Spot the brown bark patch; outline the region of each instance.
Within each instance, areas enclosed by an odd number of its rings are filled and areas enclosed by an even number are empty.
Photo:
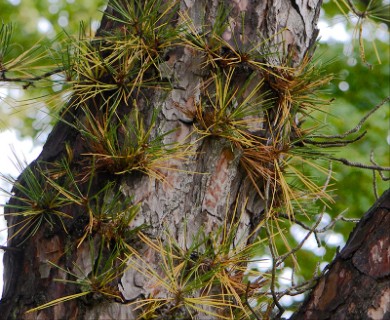
[[[388,190],[365,215],[357,225],[351,235],[345,247],[336,258],[325,275],[317,284],[298,312],[290,319],[330,319],[334,320],[341,319],[390,319],[390,281],[389,277],[390,267],[390,253],[389,244],[390,234],[389,230],[390,222],[390,190]]]
[[[221,203],[220,200],[223,196],[223,194],[227,187],[227,181],[228,183],[230,173],[229,168],[230,163],[233,158],[233,153],[229,150],[225,149],[217,161],[214,172],[210,180],[206,193],[205,192],[204,205],[203,203],[204,208],[210,212],[216,211],[218,205]]]

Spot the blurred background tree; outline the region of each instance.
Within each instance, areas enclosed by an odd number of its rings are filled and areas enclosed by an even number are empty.
[[[335,100],[326,110],[321,110],[312,114],[313,118],[321,119],[323,124],[322,133],[329,134],[336,131],[342,133],[357,125],[363,116],[390,94],[389,39],[389,1],[357,1],[355,9],[364,11],[368,4],[373,12],[368,20],[364,20],[360,43],[359,38],[361,22],[351,11],[350,1],[342,0],[325,0],[320,23],[320,40],[315,56],[326,65],[327,72],[334,74],[334,79],[323,95],[328,99]],[[2,0],[0,7],[0,17],[3,23],[11,22],[14,29],[10,54],[16,57],[22,52],[38,44],[38,50],[54,45],[66,34],[78,34],[81,21],[93,31],[97,30],[106,1],[100,0],[86,0],[82,1],[70,0]],[[55,115],[57,111],[44,104],[30,104],[31,99],[58,91],[54,84],[38,88],[30,86],[25,90],[19,85],[2,83],[0,87],[0,131],[13,130],[19,138],[31,137],[37,147],[42,146],[56,119]],[[323,220],[325,224],[341,214],[349,218],[359,218],[375,202],[375,194],[373,186],[373,175],[372,171],[348,167],[335,162],[333,166],[334,178],[338,181],[333,181],[335,203],[327,210]],[[360,163],[370,163],[371,151],[379,165],[390,166],[390,146],[389,109],[384,106],[370,117],[362,128],[368,132],[362,140],[336,151],[336,156]],[[295,276],[309,279],[320,262],[322,268],[333,259],[337,246],[343,245],[354,225],[353,223],[338,222],[333,229],[323,235],[322,241],[325,247],[317,248],[314,239],[306,244],[297,256],[305,261],[300,270],[295,270]],[[284,224],[292,232],[286,238],[293,243],[298,243],[305,234],[300,226]],[[388,188],[388,184],[376,176],[378,195]],[[293,270],[292,261],[287,261],[283,271],[287,279]],[[285,305],[296,304],[302,297],[285,299]],[[52,65],[52,57],[47,57],[47,63]],[[258,255],[266,257],[268,253],[264,251]],[[0,168],[0,172],[7,173],[7,168]],[[304,126],[310,127],[313,123],[308,122]]]

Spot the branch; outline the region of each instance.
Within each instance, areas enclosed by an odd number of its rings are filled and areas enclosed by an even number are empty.
[[[377,166],[379,165],[375,162],[374,157],[373,151],[372,153],[371,151],[370,157],[370,161],[373,165]],[[380,176],[383,181],[389,181],[390,179],[390,177],[386,177],[384,176],[382,171],[378,171]]]
[[[364,132],[355,138],[350,140],[343,140],[323,141],[317,141],[309,139],[303,139],[302,141],[305,143],[313,145],[318,145],[322,147],[322,148],[331,147],[342,147],[350,144],[360,140],[366,135],[367,131],[364,131]]]
[[[39,81],[49,77],[55,74],[60,73],[64,71],[64,68],[59,68],[52,70],[38,76],[26,78],[17,77],[13,78],[10,78],[6,77],[6,70],[2,70],[0,78],[0,82],[20,82],[27,83],[25,88],[26,88],[31,85],[33,81]]]
[[[288,257],[292,255],[301,249],[304,244],[313,232],[315,232],[316,229],[321,221],[325,211],[325,206],[320,215],[313,227],[309,229],[309,231],[299,244],[293,249],[283,255],[278,257],[278,259],[277,266],[278,266],[285,261]]]
[[[314,138],[333,139],[342,139],[350,135],[359,131],[364,123],[365,123],[367,119],[381,107],[386,103],[390,101],[390,95],[383,100],[376,106],[365,115],[354,128],[351,129],[342,134],[338,135],[311,135],[310,138]]]
[[[282,314],[283,314],[285,310],[283,306],[279,303],[279,300],[276,294],[275,289],[276,271],[278,259],[276,256],[275,250],[273,246],[271,234],[268,223],[266,222],[265,224],[265,228],[268,240],[268,244],[270,251],[272,259],[272,269],[270,289],[274,304],[276,305],[279,310],[277,317],[278,318],[280,318]],[[268,178],[267,183],[265,189],[265,208],[266,216],[268,219],[269,209],[269,196],[271,180],[269,179]]]
[[[353,162],[348,160],[344,158],[339,158],[328,156],[328,159],[340,162],[348,166],[360,168],[365,169],[369,169],[379,171],[390,171],[390,167],[386,167],[375,165],[368,165],[356,162]]]
[[[22,250],[21,248],[13,247],[4,246],[0,245],[0,250],[8,251],[13,252],[21,252]]]
[[[280,318],[282,314],[283,314],[285,310],[283,306],[280,304],[279,299],[275,290],[276,275],[276,271],[278,264],[279,257],[276,257],[276,255],[274,247],[273,248],[271,233],[269,229],[268,223],[266,223],[266,233],[268,238],[269,248],[271,253],[272,261],[272,265],[271,282],[270,289],[274,304],[276,305],[279,310],[278,314],[276,318]]]
[[[355,5],[353,4],[351,0],[347,0],[347,2],[350,8],[349,9],[358,17],[362,19],[366,17],[366,11],[363,12],[357,9]]]

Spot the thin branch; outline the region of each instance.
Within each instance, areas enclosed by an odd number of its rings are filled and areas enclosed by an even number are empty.
[[[379,171],[390,171],[390,167],[385,167],[377,165],[368,165],[356,162],[353,162],[348,160],[344,158],[340,158],[332,157],[328,156],[328,159],[340,162],[348,166],[360,168],[365,169],[369,169]]]
[[[27,78],[19,78],[21,77],[10,78],[6,77],[6,76],[4,69],[1,73],[0,80],[0,82],[21,82],[31,84],[32,82],[42,80],[55,74],[63,72],[65,70],[62,68],[58,68],[53,70],[52,70],[45,73],[41,75],[33,77]]]
[[[373,183],[373,188],[375,199],[376,200],[380,199],[379,198],[377,187],[377,182],[376,171],[374,170],[372,170],[373,180],[372,179]]]
[[[313,229],[302,222],[298,220],[297,220],[293,217],[289,218],[289,216],[285,214],[279,214],[279,217],[281,217],[285,219],[295,223],[296,224],[300,226],[304,229],[308,231],[312,230]],[[317,230],[314,230],[313,233],[315,237],[316,242],[318,247],[321,247],[321,242],[319,237],[318,234]]]
[[[333,228],[336,223],[336,222],[341,221],[348,222],[357,223],[361,220],[360,219],[352,218],[346,218],[343,216],[341,215],[343,214],[342,212],[339,216],[334,219],[327,225],[321,229],[316,230],[317,233],[323,233]]]
[[[389,181],[390,179],[390,177],[386,177],[384,176],[382,171],[378,171],[380,176],[383,181]],[[370,155],[370,162],[375,165],[377,166],[379,165],[375,162],[374,158],[374,155],[373,150]]]
[[[296,219],[295,217],[291,217],[286,214],[282,213],[279,213],[278,216],[289,221],[294,223],[300,226],[304,229],[314,234],[318,247],[321,247],[321,242],[319,238],[319,234],[324,233],[333,228],[336,223],[336,222],[340,221],[356,223],[360,221],[360,219],[355,219],[345,218],[342,214],[345,212],[342,212],[342,213],[334,219],[328,224],[324,227],[320,229],[314,228],[307,225],[301,221]]]
[[[272,267],[271,280],[270,289],[273,300],[275,304],[279,310],[277,317],[278,318],[280,318],[282,314],[283,314],[285,310],[283,306],[280,303],[275,290],[276,274],[276,269],[278,265],[278,260],[279,260],[276,256],[276,254],[272,243],[271,236],[271,235],[268,224],[266,222],[266,232],[268,239],[269,248],[271,253],[272,261]]]
[[[270,289],[273,300],[274,303],[279,310],[277,317],[278,318],[280,318],[282,314],[283,314],[285,310],[283,306],[279,303],[278,298],[275,291],[276,273],[276,270],[278,258],[277,259],[276,255],[272,241],[271,232],[270,232],[268,223],[266,222],[265,226],[265,230],[267,235],[268,240],[268,244],[270,251],[272,259],[272,269]],[[269,208],[269,196],[271,180],[270,181],[270,177],[267,181],[265,189],[265,210],[267,218],[268,218]]]
[[[348,136],[353,133],[358,132],[367,119],[375,112],[386,103],[390,101],[390,96],[389,96],[383,100],[376,106],[365,115],[355,127],[349,130],[342,134],[338,135],[311,135],[310,138],[314,138],[333,139],[342,139]]]
[[[281,256],[279,256],[277,266],[278,266],[283,262],[290,256],[294,254],[301,249],[304,244],[310,236],[316,229],[321,221],[325,211],[325,206],[319,217],[314,225],[309,231],[300,243],[294,248],[285,254]]]
[[[277,292],[279,299],[286,295],[293,296],[295,296],[306,292],[312,288],[317,282],[321,277],[324,272],[317,276],[315,276],[309,280],[297,285],[292,286],[289,288],[281,292]]]
[[[13,252],[21,252],[22,250],[22,249],[14,247],[12,247],[4,246],[0,245],[0,250],[8,251]]]
[[[250,286],[250,282],[249,280],[246,288],[245,297],[245,303],[249,309],[252,313],[252,314],[256,319],[257,320],[261,320],[261,319],[257,314],[255,310],[253,309],[248,300],[248,293]]]
[[[286,214],[282,213],[279,213],[278,216],[279,217],[283,218],[296,224],[299,225],[306,230],[311,230],[311,227],[308,226],[299,220],[296,220],[295,217],[291,217]]]
[[[366,11],[362,12],[356,8],[356,7],[352,2],[351,0],[347,0],[347,2],[349,6],[351,11],[358,17],[362,19],[365,18],[366,14]]]
[[[325,273],[329,268],[328,264],[323,270],[316,275],[314,274],[312,278],[300,284],[294,285],[287,289],[281,292],[277,293],[279,297],[280,298],[281,298],[285,295],[294,296],[307,292],[307,291],[312,289],[317,282]]]
[[[314,200],[315,201],[321,198],[321,194],[326,194],[326,189],[327,189],[332,178],[333,168],[332,162],[330,160],[329,164],[329,168],[327,177],[325,182],[323,186],[321,191]]]
[[[292,287],[296,286],[294,278],[295,270],[295,265],[292,266],[291,279],[291,285]]]
[[[344,140],[324,141],[317,141],[309,139],[303,139],[303,142],[309,144],[314,145],[318,145],[324,148],[329,147],[342,147],[353,143],[360,140],[366,135],[367,131],[364,131],[364,132],[355,138],[350,140]]]

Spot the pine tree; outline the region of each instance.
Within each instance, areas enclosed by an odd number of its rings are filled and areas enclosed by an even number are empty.
[[[26,85],[58,73],[63,75],[65,92],[49,102],[62,104],[59,119],[48,138],[40,156],[26,168],[14,184],[12,197],[5,210],[9,227],[8,246],[5,256],[5,284],[0,309],[6,319],[254,319],[278,317],[285,311],[278,300],[284,295],[277,291],[278,267],[299,249],[291,247],[283,234],[284,225],[311,215],[314,206],[319,214],[332,199],[327,193],[331,170],[319,166],[316,161],[320,158],[336,161],[343,161],[323,152],[324,147],[348,143],[349,134],[339,137],[319,136],[316,131],[302,128],[301,123],[313,111],[329,103],[316,93],[332,79],[313,58],[318,31],[316,24],[319,16],[321,1],[311,1],[304,5],[294,1],[216,1],[110,0],[97,35],[91,39],[82,28],[78,38],[70,37],[56,55],[60,67],[33,78]],[[248,267],[248,263],[254,261],[258,247],[267,247],[272,255],[272,269],[265,273]],[[308,175],[309,167],[324,173],[320,183]],[[284,241],[285,250],[280,253],[275,240]],[[2,69],[4,81],[12,63]],[[381,167],[374,165],[370,169],[383,171]],[[313,233],[320,220],[311,228]]]

